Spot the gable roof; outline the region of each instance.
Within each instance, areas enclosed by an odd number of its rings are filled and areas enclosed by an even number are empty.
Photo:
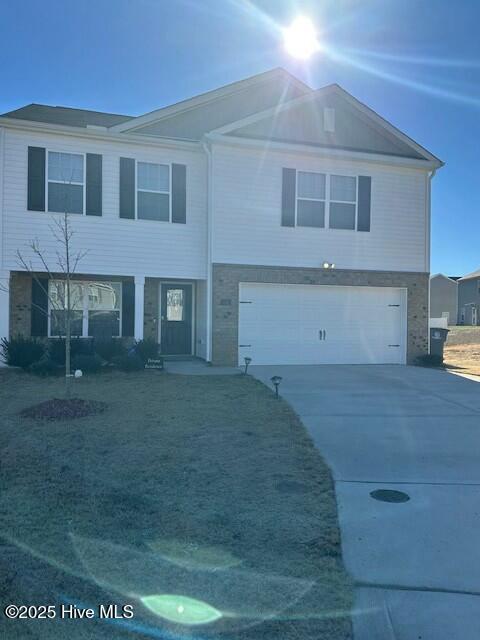
[[[440,273],[435,274],[430,276],[430,280],[432,280],[437,278],[441,278],[451,282],[453,284],[457,284],[457,280],[460,279],[459,277],[447,276],[441,273]]]
[[[235,137],[330,148],[345,150],[396,156],[418,160],[427,160],[439,168],[444,163],[338,85],[334,84],[309,93],[282,105],[251,116],[239,122],[228,124],[211,133]],[[335,109],[335,133],[324,132],[322,111],[325,107]]]
[[[113,127],[114,131],[192,140],[200,140],[204,134],[225,125],[239,120],[272,107],[277,107],[301,96],[311,93],[312,89],[283,69],[279,68],[245,79],[141,116],[132,121],[126,122]]]
[[[476,278],[480,278],[480,269],[479,269],[464,276],[459,279],[459,282],[467,280]]]
[[[88,110],[65,107],[44,105],[32,103],[18,109],[2,114],[0,117],[5,117],[23,120],[70,126],[81,127],[93,126],[110,127],[132,119],[132,116],[100,112]]]
[[[315,91],[282,68],[277,68],[137,117],[72,108],[34,104],[3,114],[1,118],[86,128],[105,127],[108,131],[120,135],[124,133],[153,138],[199,142],[206,136],[231,140],[265,140],[273,143],[297,145],[302,148],[331,149],[338,152],[350,151],[396,157],[403,161],[413,161],[436,169],[444,164],[440,160],[336,84]],[[335,133],[324,132],[323,124],[323,107],[335,108]]]

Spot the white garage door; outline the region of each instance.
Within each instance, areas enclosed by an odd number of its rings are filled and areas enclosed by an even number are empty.
[[[254,364],[404,364],[406,357],[406,290],[383,287],[355,287],[312,285],[287,285],[256,283],[241,283],[239,303],[239,364],[243,365],[245,356],[250,356]]]

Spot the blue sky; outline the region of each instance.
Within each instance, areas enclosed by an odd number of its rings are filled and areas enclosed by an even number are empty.
[[[136,115],[277,66],[283,66],[316,88],[335,81],[447,163],[433,179],[432,270],[458,276],[480,267],[480,187],[477,149],[480,143],[480,3],[475,0],[321,0],[300,2],[275,0],[111,0],[0,0],[0,113],[32,102],[79,107]],[[320,31],[326,49],[305,63],[295,62],[283,50],[279,27],[286,25],[298,14],[310,15]]]

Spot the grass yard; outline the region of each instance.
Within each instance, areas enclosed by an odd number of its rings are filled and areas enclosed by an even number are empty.
[[[447,367],[462,373],[480,376],[480,327],[464,326],[450,326],[447,342],[444,348],[444,361]]]
[[[133,604],[135,617],[130,620],[0,620],[0,635],[11,640],[85,640],[157,638],[233,638],[240,640],[337,640],[351,638],[349,611],[353,591],[342,565],[335,499],[330,473],[294,413],[259,382],[244,376],[184,376],[148,371],[132,374],[104,373],[74,381],[74,395],[110,405],[103,414],[61,422],[44,422],[20,418],[19,411],[37,402],[62,395],[62,380],[37,378],[21,372],[0,370],[1,453],[0,538],[1,603],[32,604],[59,604],[97,607],[98,603]],[[182,623],[186,621],[213,620],[198,627]],[[178,596],[188,596],[204,604],[196,606]]]

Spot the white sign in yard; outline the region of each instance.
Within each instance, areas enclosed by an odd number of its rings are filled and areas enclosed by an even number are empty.
[[[164,366],[163,362],[163,358],[154,359],[152,358],[148,358],[147,362],[145,365],[145,369],[152,369],[163,370]]]

